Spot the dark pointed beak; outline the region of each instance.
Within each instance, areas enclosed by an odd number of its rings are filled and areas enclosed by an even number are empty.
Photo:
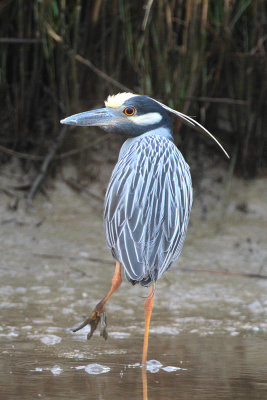
[[[107,126],[113,124],[116,120],[117,119],[111,109],[106,108],[102,108],[102,109],[95,110],[79,113],[66,118],[60,121],[61,124],[64,124],[80,126]]]

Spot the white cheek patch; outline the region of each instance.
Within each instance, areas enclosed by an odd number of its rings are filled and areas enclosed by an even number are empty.
[[[150,112],[152,113],[143,114],[145,115],[135,116],[129,117],[130,120],[136,124],[139,125],[143,126],[156,124],[160,122],[162,119],[162,117],[160,113],[154,112]]]

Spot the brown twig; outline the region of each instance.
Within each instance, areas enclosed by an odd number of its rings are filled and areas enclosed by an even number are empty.
[[[265,275],[256,274],[248,273],[237,273],[226,271],[207,270],[205,269],[196,269],[180,268],[179,270],[183,272],[195,273],[207,273],[223,275],[241,277],[252,278],[263,279],[267,279],[267,276]]]
[[[105,134],[98,138],[94,141],[89,143],[83,147],[68,151],[60,154],[54,157],[54,160],[59,160],[67,158],[80,153],[104,141],[112,136],[111,134]],[[33,155],[26,153],[18,152],[14,150],[8,148],[4,146],[0,145],[0,151],[18,158],[29,160],[38,161],[42,161],[47,157],[45,156]]]
[[[99,263],[111,265],[110,264],[114,265],[114,261],[97,258],[88,256],[70,256],[54,254],[42,253],[33,253],[31,254],[35,257],[38,257],[52,259],[67,259],[72,261],[75,260],[86,260]]]
[[[29,44],[42,43],[42,40],[37,38],[0,38],[0,43],[17,44]]]
[[[201,96],[203,97],[188,96],[186,99],[192,100],[194,101],[205,102],[214,103],[231,104],[244,105],[248,105],[248,101],[238,99],[224,98],[206,97]]]
[[[3,187],[0,187],[0,192],[4,193],[5,195],[11,198],[17,197],[16,194],[7,189]]]
[[[108,82],[112,84],[120,89],[124,91],[131,92],[132,92],[132,90],[126,86],[122,84],[113,78],[109,76],[104,72],[99,69],[93,65],[93,64],[90,60],[86,59],[78,54],[76,54],[75,57],[76,61],[77,61],[88,67],[95,73]]]
[[[179,268],[179,270],[183,272],[194,273],[207,273],[223,275],[230,276],[250,278],[263,279],[267,279],[267,276],[265,275],[249,273],[237,273],[226,271],[209,270],[203,269],[197,269]],[[54,259],[60,259],[79,260],[83,259],[88,261],[101,263],[110,265],[110,264],[114,265],[114,261],[87,256],[64,256],[56,254],[38,253],[32,253],[33,256],[38,257]]]
[[[13,156],[17,156],[15,157],[19,158],[36,161],[41,161],[45,158],[43,156],[33,155],[25,153],[15,151],[11,149],[7,148],[4,146],[0,145],[0,151],[6,154],[12,155]]]
[[[90,197],[92,197],[99,201],[103,202],[103,198],[90,190],[80,183],[71,178],[65,178],[64,181],[67,184],[74,190],[79,193],[83,192]]]

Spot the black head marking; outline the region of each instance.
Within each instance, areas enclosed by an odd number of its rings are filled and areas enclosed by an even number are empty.
[[[168,112],[158,103],[151,98],[147,96],[143,95],[137,95],[139,96],[134,96],[128,99],[123,103],[122,107],[127,107],[131,106],[135,108],[136,112],[133,116],[141,116],[150,113],[156,113],[160,114],[162,118],[159,122],[155,123],[151,120],[151,124],[144,125],[140,125],[133,123],[127,120],[123,123],[122,123],[113,128],[119,134],[130,136],[139,136],[149,131],[158,129],[159,128],[166,128],[172,131],[172,121],[170,116]]]

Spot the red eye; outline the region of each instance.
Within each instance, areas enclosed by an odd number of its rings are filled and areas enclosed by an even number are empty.
[[[126,116],[130,116],[134,115],[136,111],[134,107],[126,107],[123,111],[123,112]]]

